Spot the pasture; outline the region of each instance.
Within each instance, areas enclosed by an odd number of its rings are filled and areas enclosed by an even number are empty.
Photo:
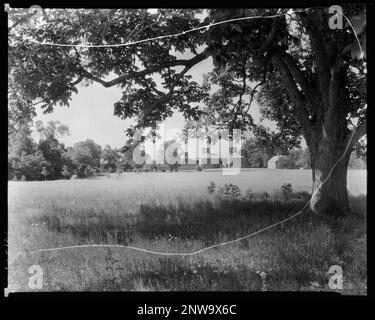
[[[33,182],[8,182],[8,203],[9,291],[29,291],[28,280],[30,276],[27,269],[32,265],[40,265],[43,270],[43,290],[61,290],[65,291],[84,290],[104,291],[109,290],[140,291],[155,290],[329,290],[327,273],[330,266],[336,264],[342,266],[345,271],[344,293],[366,294],[366,228],[364,220],[351,216],[337,222],[327,217],[301,216],[276,228],[237,243],[207,251],[196,256],[160,256],[126,249],[112,248],[80,248],[30,254],[32,250],[82,244],[121,244],[164,252],[190,252],[213,244],[238,238],[278,221],[298,211],[307,201],[306,193],[285,200],[280,193],[280,187],[285,183],[291,183],[294,192],[311,191],[311,170],[284,170],[246,169],[238,175],[228,176],[222,175],[221,171],[124,173],[119,179],[116,174],[86,179]],[[348,172],[348,189],[350,193],[352,209],[359,215],[366,216],[366,171],[354,170]],[[212,180],[219,187],[229,182],[238,185],[244,195],[247,189],[253,190],[255,195],[252,199],[242,198],[231,199],[208,193],[207,187]],[[266,198],[263,192],[268,192],[271,196]]]

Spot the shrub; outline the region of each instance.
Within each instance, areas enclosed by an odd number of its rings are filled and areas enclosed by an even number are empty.
[[[294,200],[295,199],[301,200],[305,201],[308,201],[310,199],[311,195],[311,194],[305,191],[297,191],[299,192],[294,192],[292,196]]]
[[[44,177],[45,181],[46,179],[49,174],[47,170],[46,171],[46,167],[43,167],[41,173]]]
[[[281,187],[282,193],[285,198],[288,199],[292,196],[293,192],[293,191],[291,183],[284,183]]]
[[[200,166],[198,166],[197,169],[197,171],[202,171],[202,167]]]
[[[159,165],[159,170],[162,172],[166,172],[168,170],[168,166],[166,164],[163,164]]]
[[[95,175],[95,169],[93,168],[89,165],[85,168],[84,172],[86,177],[92,176]]]
[[[43,167],[49,167],[49,163],[44,158],[40,151],[36,151],[35,153],[31,154],[27,154],[23,151],[20,156],[8,158],[8,174],[12,179],[15,175],[18,178],[22,177],[22,175],[25,175],[26,179],[30,181],[31,180],[39,180],[43,179],[41,172]]]
[[[225,187],[221,187],[218,192],[223,195],[225,196],[229,196],[235,198],[241,196],[241,192],[240,188],[236,185],[231,183],[227,184],[227,183],[223,186]]]
[[[265,192],[258,192],[254,194],[254,198],[256,198],[258,200],[268,200],[270,198],[270,194],[268,192],[264,191]]]
[[[245,198],[250,200],[251,199],[255,198],[254,197],[254,193],[252,189],[247,189],[245,192]]]
[[[212,180],[209,185],[208,184],[207,189],[210,194],[214,193],[216,188],[216,185]]]
[[[168,164],[167,166],[170,172],[178,171],[179,169],[179,165],[180,167],[179,163],[174,163],[176,164]]]
[[[95,171],[93,167],[89,165],[85,164],[80,164],[78,168],[77,173],[78,178],[83,178],[87,177],[92,176],[95,174]]]
[[[69,171],[67,165],[64,165],[61,173],[66,179],[69,179],[71,176],[72,175]]]

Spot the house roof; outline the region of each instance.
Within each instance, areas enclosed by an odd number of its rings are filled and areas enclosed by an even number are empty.
[[[281,158],[285,157],[285,155],[275,155],[275,156],[271,158],[268,162],[275,162]]]

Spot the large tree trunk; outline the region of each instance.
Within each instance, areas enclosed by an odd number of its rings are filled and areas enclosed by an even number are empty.
[[[322,37],[320,30],[320,15],[313,16],[309,15],[305,19],[315,57],[316,68],[315,74],[311,77],[299,67],[297,60],[290,54],[280,49],[276,50],[272,58],[272,62],[279,71],[289,97],[295,108],[295,115],[301,127],[302,133],[310,150],[313,176],[313,197],[310,203],[310,209],[316,214],[329,214],[341,216],[350,213],[347,190],[347,169],[353,142],[363,134],[366,127],[365,122],[355,138],[351,139],[351,132],[348,128],[347,116],[348,112],[345,90],[347,75],[348,65],[337,51],[330,51],[323,45],[328,44]],[[328,57],[331,52],[333,57]]]
[[[313,187],[312,189],[313,197],[310,203],[310,208],[314,213],[338,216],[347,215],[351,211],[348,203],[347,180],[347,172],[350,155],[352,149],[351,145],[347,146],[349,142],[348,138],[344,138],[339,142],[335,139],[327,139],[320,136],[313,138],[312,142],[308,143],[311,156]],[[333,122],[331,125],[335,125]]]

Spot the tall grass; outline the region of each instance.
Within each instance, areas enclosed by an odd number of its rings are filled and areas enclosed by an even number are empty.
[[[280,226],[237,243],[207,251],[203,254],[185,257],[178,256],[168,257],[142,253],[126,249],[106,248],[85,248],[30,254],[30,250],[80,244],[120,244],[167,252],[190,252],[217,243],[234,239],[250,233],[283,219],[302,208],[309,196],[307,192],[299,192],[287,197],[281,193],[268,194],[256,192],[250,197],[231,198],[213,195],[193,201],[186,197],[178,197],[170,201],[153,199],[135,204],[124,201],[119,201],[110,205],[95,206],[90,202],[80,202],[79,207],[61,203],[53,204],[49,198],[46,206],[28,207],[12,204],[9,222],[9,285],[12,290],[28,291],[28,266],[39,264],[44,270],[44,290],[112,290],[140,291],[187,290],[328,290],[328,270],[331,265],[340,265],[344,271],[344,293],[366,294],[366,228],[364,221],[353,216],[340,219],[323,218],[306,213]],[[353,210],[359,215],[366,215],[366,196],[357,196],[350,199]]]

